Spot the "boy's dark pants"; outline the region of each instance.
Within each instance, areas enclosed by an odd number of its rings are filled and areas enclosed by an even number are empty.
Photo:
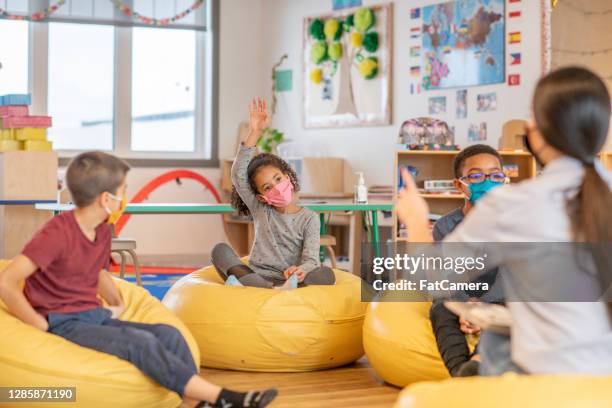
[[[185,386],[189,379],[198,372],[187,344],[182,335],[176,328],[163,324],[149,324],[129,322],[111,318],[110,310],[102,308],[98,308],[76,313],[49,313],[47,318],[49,325],[48,331],[82,346],[116,356],[121,359],[126,360],[138,367],[141,371],[161,385],[183,396]]]
[[[441,300],[435,300],[430,310],[430,317],[438,348],[443,361],[451,376],[455,376],[459,367],[470,359],[470,353],[465,335],[460,329],[459,317],[446,308]]]

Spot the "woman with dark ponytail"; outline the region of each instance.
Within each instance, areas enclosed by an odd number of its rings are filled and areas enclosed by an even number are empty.
[[[536,89],[533,106],[536,127],[531,126],[527,133],[533,133],[534,143],[527,136],[526,143],[532,150],[532,154],[541,162],[546,149],[550,150],[548,157],[561,154],[574,158],[582,164],[584,174],[578,192],[567,200],[567,210],[570,217],[573,241],[589,243],[612,243],[612,193],[607,182],[601,175],[604,171],[596,168],[597,154],[604,146],[609,130],[611,107],[610,96],[603,81],[593,73],[584,69],[571,67],[554,72],[541,80]],[[604,250],[605,246],[592,246],[599,279],[604,289],[610,285],[612,276],[612,253]]]
[[[511,338],[485,331],[478,346],[482,358],[481,375],[495,375],[503,372],[612,374],[612,315],[610,309],[612,269],[612,175],[603,169],[597,158],[608,137],[611,108],[610,96],[604,82],[596,75],[585,68],[569,67],[552,72],[541,79],[537,85],[532,102],[533,120],[526,130],[525,143],[543,170],[537,178],[498,188],[482,199],[465,219],[443,242],[460,242],[468,248],[482,250],[484,243],[495,243],[502,248],[493,267],[500,267],[507,305],[512,317]],[[404,173],[405,186],[397,203],[398,218],[406,225],[411,242],[432,242],[427,222],[428,208],[409,174]],[[528,251],[520,251],[515,243],[527,243]]]

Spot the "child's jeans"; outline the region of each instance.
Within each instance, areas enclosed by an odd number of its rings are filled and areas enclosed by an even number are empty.
[[[111,311],[104,308],[96,308],[84,312],[72,313],[49,313],[47,317],[49,325],[49,332],[85,347],[116,356],[121,359],[126,360],[138,367],[141,371],[161,385],[183,396],[185,386],[189,379],[198,372],[189,349],[181,333],[173,327],[163,324],[149,324],[129,322],[111,318]]]
[[[513,372],[525,375],[525,371],[512,361],[511,356],[511,351],[510,336],[489,331],[483,331],[480,340],[480,346],[481,362],[479,374],[482,376],[498,376],[508,372]]]

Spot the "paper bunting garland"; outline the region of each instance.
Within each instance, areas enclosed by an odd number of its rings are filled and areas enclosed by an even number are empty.
[[[197,0],[188,8],[172,17],[160,19],[144,16],[134,10],[129,6],[120,0],[111,0],[115,7],[125,15],[129,17],[132,17],[147,25],[160,26],[168,26],[168,25],[184,18],[197,9],[204,3],[204,0]]]
[[[62,6],[66,3],[66,0],[59,0],[58,2],[44,9],[44,10],[33,13],[30,15],[21,15],[13,14],[2,8],[0,8],[0,15],[10,20],[40,21],[47,19],[50,15],[54,13]]]

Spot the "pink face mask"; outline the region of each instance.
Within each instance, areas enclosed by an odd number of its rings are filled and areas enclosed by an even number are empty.
[[[265,202],[270,205],[274,207],[285,207],[290,204],[293,198],[293,185],[288,177],[285,177],[282,181],[262,195]]]

